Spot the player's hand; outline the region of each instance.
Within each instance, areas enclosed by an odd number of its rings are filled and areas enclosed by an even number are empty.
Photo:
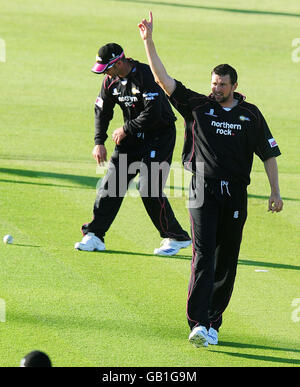
[[[270,198],[269,199],[268,207],[268,211],[271,211],[272,213],[276,212],[280,212],[283,208],[283,202],[279,194],[271,194]]]
[[[123,127],[119,127],[121,128],[117,128],[113,133],[112,135],[113,141],[117,144],[115,145],[120,145],[121,141],[126,137],[126,133],[124,131]]]
[[[145,19],[142,20],[138,25],[141,37],[144,40],[150,39],[152,38],[153,24],[153,18],[151,10],[149,13],[149,21],[148,21]]]
[[[101,164],[107,161],[107,154],[106,147],[103,145],[95,145],[95,146],[93,149],[92,154],[98,165],[103,165]]]

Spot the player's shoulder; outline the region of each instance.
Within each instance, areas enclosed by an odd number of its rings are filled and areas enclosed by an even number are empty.
[[[195,91],[190,89],[186,89],[186,94],[189,101],[190,107],[191,105],[193,109],[197,109],[203,107],[204,107],[210,104],[215,104],[215,101],[210,98],[210,96],[208,96],[198,91]]]
[[[260,114],[261,114],[259,109],[256,105],[245,100],[245,96],[239,105],[240,110],[247,112],[253,116],[257,119],[258,119]]]
[[[133,79],[143,90],[143,88],[147,89],[149,88],[157,90],[158,92],[162,92],[161,88],[158,85],[155,81],[155,79],[150,67],[148,64],[137,61],[134,61],[136,69],[135,73],[133,75]]]
[[[135,60],[133,61],[138,70],[144,71],[146,72],[150,71],[151,72],[150,66],[148,64]]]
[[[137,61],[135,61],[135,65],[137,70],[137,76],[143,77],[144,78],[152,82],[153,80],[154,82],[154,77],[150,67],[148,64]]]
[[[205,95],[202,93],[198,91],[193,90],[188,87],[181,82],[175,79],[176,84],[176,88],[177,92],[183,92],[190,98],[188,99],[193,99],[203,101],[209,101],[209,96]]]
[[[180,81],[176,79],[175,80],[176,85],[171,97],[170,95],[170,100],[175,107],[178,105],[182,105],[189,106],[192,110],[203,106],[208,104],[210,102],[209,97],[196,91],[192,90],[187,87]]]

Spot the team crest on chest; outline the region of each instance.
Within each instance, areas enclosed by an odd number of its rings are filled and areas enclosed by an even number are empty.
[[[239,115],[239,120],[242,121],[250,121],[250,118],[242,115],[240,117]]]
[[[217,117],[218,117],[218,116],[214,114],[214,109],[210,109],[210,111],[209,112],[205,112],[205,114],[210,116]]]

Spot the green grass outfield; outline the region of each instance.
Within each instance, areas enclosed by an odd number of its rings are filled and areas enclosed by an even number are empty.
[[[168,1],[50,0],[0,1],[0,38],[6,49],[6,61],[0,63],[0,236],[12,234],[16,242],[12,245],[0,244],[0,316],[4,321],[0,322],[0,366],[18,366],[23,355],[36,348],[49,353],[54,366],[176,366],[212,366],[275,367],[300,365],[300,286],[299,275],[300,193],[299,130],[300,64],[292,61],[292,41],[299,36],[300,8],[298,0],[283,1],[214,1],[174,0]],[[265,116],[283,154],[278,159],[284,210],[280,215],[267,213],[268,182],[261,161],[255,158],[249,194],[249,216],[245,227],[235,288],[220,334],[220,345],[198,350],[188,343],[188,328],[185,315],[187,288],[190,271],[191,247],[174,257],[164,258],[152,255],[153,249],[159,245],[160,238],[146,214],[140,199],[128,196],[106,238],[107,251],[103,253],[86,253],[73,250],[74,243],[81,239],[80,226],[91,219],[97,179],[96,166],[91,156],[93,144],[93,107],[102,78],[90,73],[99,46],[111,41],[120,42],[128,56],[146,61],[144,50],[136,24],[148,14],[149,9],[153,10],[157,48],[170,74],[190,87],[203,93],[209,93],[211,68],[226,61],[238,69],[239,91],[246,95],[248,101],[257,104]],[[189,231],[189,221],[184,198],[170,198],[178,219]],[[183,122],[179,116],[177,143],[173,161],[179,162],[183,139]],[[121,113],[117,110],[110,130],[122,125]],[[110,154],[114,145],[109,137],[107,147]]]

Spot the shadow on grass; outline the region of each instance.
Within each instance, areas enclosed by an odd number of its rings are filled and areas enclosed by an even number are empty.
[[[294,349],[278,347],[274,347],[262,345],[252,344],[247,343],[227,342],[220,341],[219,344],[220,346],[224,347],[252,349],[272,350],[287,352],[291,352],[300,353],[300,349]]]
[[[292,265],[281,263],[276,263],[259,261],[255,261],[249,260],[239,259],[238,263],[241,265],[252,266],[268,267],[278,269],[298,270],[300,270],[300,266]]]
[[[96,189],[95,188],[99,179],[98,177],[93,177],[78,175],[57,173],[51,172],[29,170],[17,169],[4,168],[0,168],[0,173],[37,179],[42,178],[47,178],[60,179],[66,182],[66,181],[72,184],[80,184],[78,185]],[[37,181],[29,181],[7,180],[6,182],[14,183],[25,184],[34,184],[46,186],[59,186],[61,185],[55,184],[42,183]],[[63,187],[68,187],[72,188],[72,186],[62,186]],[[6,181],[4,179],[0,181]]]
[[[106,251],[99,252],[95,251],[94,253],[104,254],[119,255],[141,256],[150,257],[155,257],[164,259],[168,258],[175,259],[180,259],[191,260],[191,255],[180,255],[178,254],[174,256],[165,256],[148,253],[138,252],[127,251],[113,250],[104,250]]]
[[[248,194],[248,198],[251,199],[253,198],[254,199],[268,200],[269,198],[269,196],[265,195],[258,195],[252,194]],[[292,198],[286,197],[282,197],[282,200],[289,201],[300,201],[300,199],[298,198]]]
[[[79,175],[57,173],[51,172],[28,170],[18,169],[4,168],[0,168],[0,173],[26,177],[36,179],[42,178],[46,179],[48,178],[59,179],[72,184],[73,185],[68,185],[53,183],[45,183],[37,181],[25,181],[5,179],[0,179],[0,182],[16,184],[23,184],[45,186],[51,187],[72,188],[80,188],[84,187],[94,189],[96,189],[97,184],[101,177],[95,177]],[[171,185],[166,187],[166,189],[177,190],[183,191],[183,196],[185,196],[184,191],[188,191],[186,187],[182,187]],[[250,199],[252,198],[264,200],[268,200],[269,196],[251,194],[247,194]],[[283,200],[290,201],[300,201],[300,199],[296,198],[282,197]]]
[[[13,246],[28,247],[40,248],[42,246],[37,245],[25,244],[13,243]]]
[[[23,181],[17,180],[19,181],[14,180],[4,179],[0,179],[0,182],[7,183],[21,184],[28,185],[35,185],[47,187],[56,187],[60,188],[77,189],[83,188],[83,187],[84,186],[67,185],[48,183],[40,183],[29,181]],[[85,188],[91,189],[93,187],[86,186]],[[93,188],[95,189],[96,185],[96,182],[95,185]]]
[[[251,14],[256,15],[284,16],[291,17],[300,17],[300,14],[294,13],[275,11],[266,11],[242,9],[230,8],[218,7],[199,5],[195,5],[183,3],[173,3],[161,1],[141,0],[114,0],[116,1],[120,1],[123,3],[129,3],[146,4],[175,7],[182,8],[188,8],[196,10],[196,9],[200,10],[217,11],[233,13]]]
[[[8,313],[7,323],[11,322],[22,324],[22,326],[31,326],[35,329],[39,328],[41,333],[43,326],[47,329],[65,331],[69,334],[72,329],[78,330],[79,329],[83,330],[86,334],[106,338],[110,337],[110,341],[115,335],[119,336],[120,342],[129,342],[141,337],[152,341],[161,340],[168,342],[175,340],[186,340],[187,345],[192,348],[186,339],[185,332],[179,327],[175,325],[158,324],[156,320],[144,322],[133,320],[129,320],[125,318],[103,318],[94,311],[94,315],[82,315],[74,313],[68,314],[63,311],[60,313],[33,313],[27,311],[23,311],[18,313]],[[300,365],[300,360],[288,358],[287,352],[292,352],[298,354],[300,351],[294,349],[233,342],[220,342],[218,346],[214,347],[209,347],[209,351],[214,353],[242,359],[246,359],[256,361],[263,365],[263,362],[269,362],[281,364]],[[260,354],[254,354],[225,351],[222,347],[257,350]],[[285,352],[287,357],[278,356],[264,355],[264,351],[274,351]]]
[[[223,354],[234,357],[255,360],[271,362],[297,365],[300,364],[300,359],[291,359],[284,357],[271,356],[267,356],[262,354],[250,354],[234,352],[230,352],[221,350],[211,350],[214,352]],[[263,351],[267,350],[283,352],[287,352],[300,353],[299,349],[268,346],[252,344],[245,343],[229,342],[224,342],[220,341],[218,347],[225,347],[247,349],[261,350]]]
[[[288,364],[299,365],[300,364],[300,360],[294,359],[290,359],[281,357],[269,356],[261,355],[257,355],[241,353],[230,352],[222,351],[210,351],[222,354],[223,354],[234,357],[247,359],[254,360],[272,362]]]
[[[171,256],[165,256],[152,254],[148,253],[138,252],[125,251],[113,250],[106,250],[102,253],[108,254],[123,255],[157,257],[163,259],[169,258],[170,259],[178,259],[191,260],[192,258],[192,254],[188,255],[183,255],[179,254]],[[281,269],[296,270],[300,270],[300,266],[268,262],[260,261],[256,261],[240,259],[238,262],[239,265],[254,266],[268,267],[272,268]]]
[[[104,318],[100,311],[94,310],[94,315],[90,315],[83,316],[80,311],[76,314],[75,312],[67,314],[63,311],[55,313],[44,313],[24,311],[16,312],[11,312],[7,314],[7,323],[12,322],[24,325],[31,325],[36,329],[43,326],[52,329],[65,329],[68,331],[71,329],[81,329],[85,332],[90,331],[97,335],[107,332],[111,332],[110,335],[116,335],[127,339],[133,339],[136,337],[158,338],[163,337],[167,337],[170,339],[177,339],[185,335],[180,328],[175,326],[171,327],[165,324],[158,325],[157,321],[139,322],[126,319],[126,315],[123,315],[121,319],[119,315],[115,318]]]

